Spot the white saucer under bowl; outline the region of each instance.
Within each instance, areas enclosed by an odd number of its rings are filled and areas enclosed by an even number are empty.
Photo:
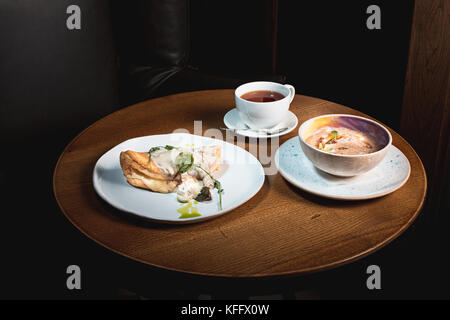
[[[249,129],[243,121],[242,121],[236,108],[231,109],[233,110],[228,111],[224,117],[223,121],[227,128],[232,129],[237,129],[236,133],[240,135],[255,138],[271,138],[284,135],[290,132],[296,128],[298,124],[298,118],[293,112],[289,111],[283,121],[270,130],[274,130],[283,128],[287,128],[286,130],[272,134],[268,134],[261,132],[250,130],[241,130],[244,129]]]
[[[383,196],[393,192],[403,186],[408,179],[411,171],[410,164],[405,155],[395,146],[391,146],[383,160],[373,169],[363,174],[352,177],[339,177],[328,174],[318,169],[307,159],[300,146],[299,138],[295,137],[290,139],[280,146],[275,155],[275,163],[278,170],[285,179],[297,187],[313,194],[328,198],[346,200],[356,200],[369,199]]]

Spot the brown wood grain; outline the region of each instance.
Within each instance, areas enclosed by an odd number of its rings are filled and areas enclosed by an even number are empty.
[[[393,142],[409,159],[412,170],[408,181],[400,190],[381,198],[363,201],[341,201],[324,199],[304,192],[291,185],[278,174],[267,176],[262,189],[250,200],[236,209],[215,219],[201,223],[188,225],[165,225],[138,220],[111,207],[97,196],[92,185],[92,172],[97,159],[108,150],[126,139],[145,135],[169,133],[178,128],[187,128],[192,134],[194,120],[203,120],[203,130],[223,126],[222,117],[234,104],[233,90],[213,90],[179,94],[151,100],[120,110],[93,124],[74,139],[65,149],[58,162],[54,172],[54,192],[58,203],[66,217],[85,235],[109,249],[125,256],[153,266],[195,274],[234,277],[250,277],[301,274],[338,266],[362,257],[382,247],[403,232],[417,216],[422,206],[426,191],[426,176],[420,159],[407,142],[392,130]],[[290,109],[299,117],[299,124],[314,116],[331,113],[363,114],[347,107],[315,98],[296,95]],[[280,144],[296,135],[296,130],[280,138]]]
[[[276,63],[277,61],[277,53],[278,31],[278,0],[265,0],[266,12],[266,21],[267,19],[266,28],[267,46],[270,50],[271,64],[271,73],[275,76],[277,69]]]
[[[408,64],[405,82],[405,87],[402,110],[400,132],[413,146],[421,156],[429,178],[429,187],[427,209],[431,220],[437,221],[437,217],[443,198],[442,193],[443,187],[450,175],[449,167],[450,139],[450,41],[450,0],[415,0]]]

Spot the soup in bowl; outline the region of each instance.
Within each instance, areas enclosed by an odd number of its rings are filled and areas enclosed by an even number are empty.
[[[332,114],[316,117],[308,120],[301,125],[298,133],[301,147],[307,158],[318,168],[328,173],[338,176],[348,177],[358,175],[366,172],[377,166],[385,156],[392,142],[392,137],[389,131],[382,125],[372,120],[362,117],[344,114]]]

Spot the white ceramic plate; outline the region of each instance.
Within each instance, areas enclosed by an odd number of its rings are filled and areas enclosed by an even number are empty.
[[[237,146],[223,141],[205,137],[182,133],[157,135],[134,138],[123,142],[113,148],[100,157],[95,166],[93,173],[93,185],[100,197],[110,204],[118,209],[156,222],[175,223],[193,223],[219,216],[234,209],[247,201],[255,195],[263,185],[265,177],[263,168],[257,159],[247,151]],[[184,204],[178,202],[174,193],[163,194],[137,188],[128,184],[121,170],[119,158],[120,152],[128,149],[142,152],[147,151],[152,147],[161,145],[186,146],[197,147],[211,145],[221,145],[223,149],[220,174],[219,180],[224,190],[222,197],[222,211],[220,208],[217,190],[212,190],[212,200],[205,202],[192,201]],[[178,210],[183,207],[188,214],[188,218],[182,218],[182,214]]]
[[[290,132],[296,128],[298,123],[298,119],[296,115],[292,112],[288,111],[286,117],[282,122],[271,129],[274,130],[284,128],[288,129],[278,133],[268,135],[264,133],[260,133],[256,131],[248,130],[237,130],[237,134],[244,136],[256,138],[271,138],[284,135]],[[243,121],[242,121],[236,108],[234,108],[227,112],[223,120],[225,125],[230,129],[249,129]]]
[[[299,188],[316,195],[334,199],[351,200],[357,200],[375,198],[391,193],[403,186],[409,178],[410,172],[410,165],[408,160],[404,154],[395,146],[391,146],[383,160],[373,169],[361,175],[348,178],[337,177],[324,172],[316,168],[306,157],[301,149],[298,136],[287,140],[277,151],[275,155],[275,163],[278,170],[283,177],[288,181]]]

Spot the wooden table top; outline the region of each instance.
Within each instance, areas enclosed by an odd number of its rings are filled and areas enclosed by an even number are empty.
[[[158,224],[136,219],[113,208],[96,195],[92,182],[92,174],[94,166],[99,157],[111,148],[123,141],[135,137],[156,134],[170,133],[177,128],[185,128],[194,133],[194,120],[202,120],[203,131],[223,126],[223,116],[234,104],[234,90],[209,90],[174,95],[150,100],[123,109],[109,115],[89,127],[77,136],[64,150],[54,171],[54,195],[65,216],[85,235],[114,252],[150,265],[172,270],[203,275],[234,277],[256,277],[301,274],[332,268],[368,255],[396,238],[413,222],[422,207],[426,192],[426,175],[420,159],[410,145],[400,136],[392,130],[393,144],[405,154],[411,165],[411,173],[408,181],[403,187],[391,194],[380,198],[360,201],[342,201],[326,199],[309,194],[291,185],[278,174],[266,176],[264,185],[254,197],[238,208],[222,216],[205,222],[185,225]],[[353,109],[320,99],[300,95],[296,95],[290,109],[299,118],[299,125],[311,117],[332,113],[345,113],[369,117]],[[295,130],[280,138],[280,145],[297,134]],[[245,148],[249,150],[248,140]]]

